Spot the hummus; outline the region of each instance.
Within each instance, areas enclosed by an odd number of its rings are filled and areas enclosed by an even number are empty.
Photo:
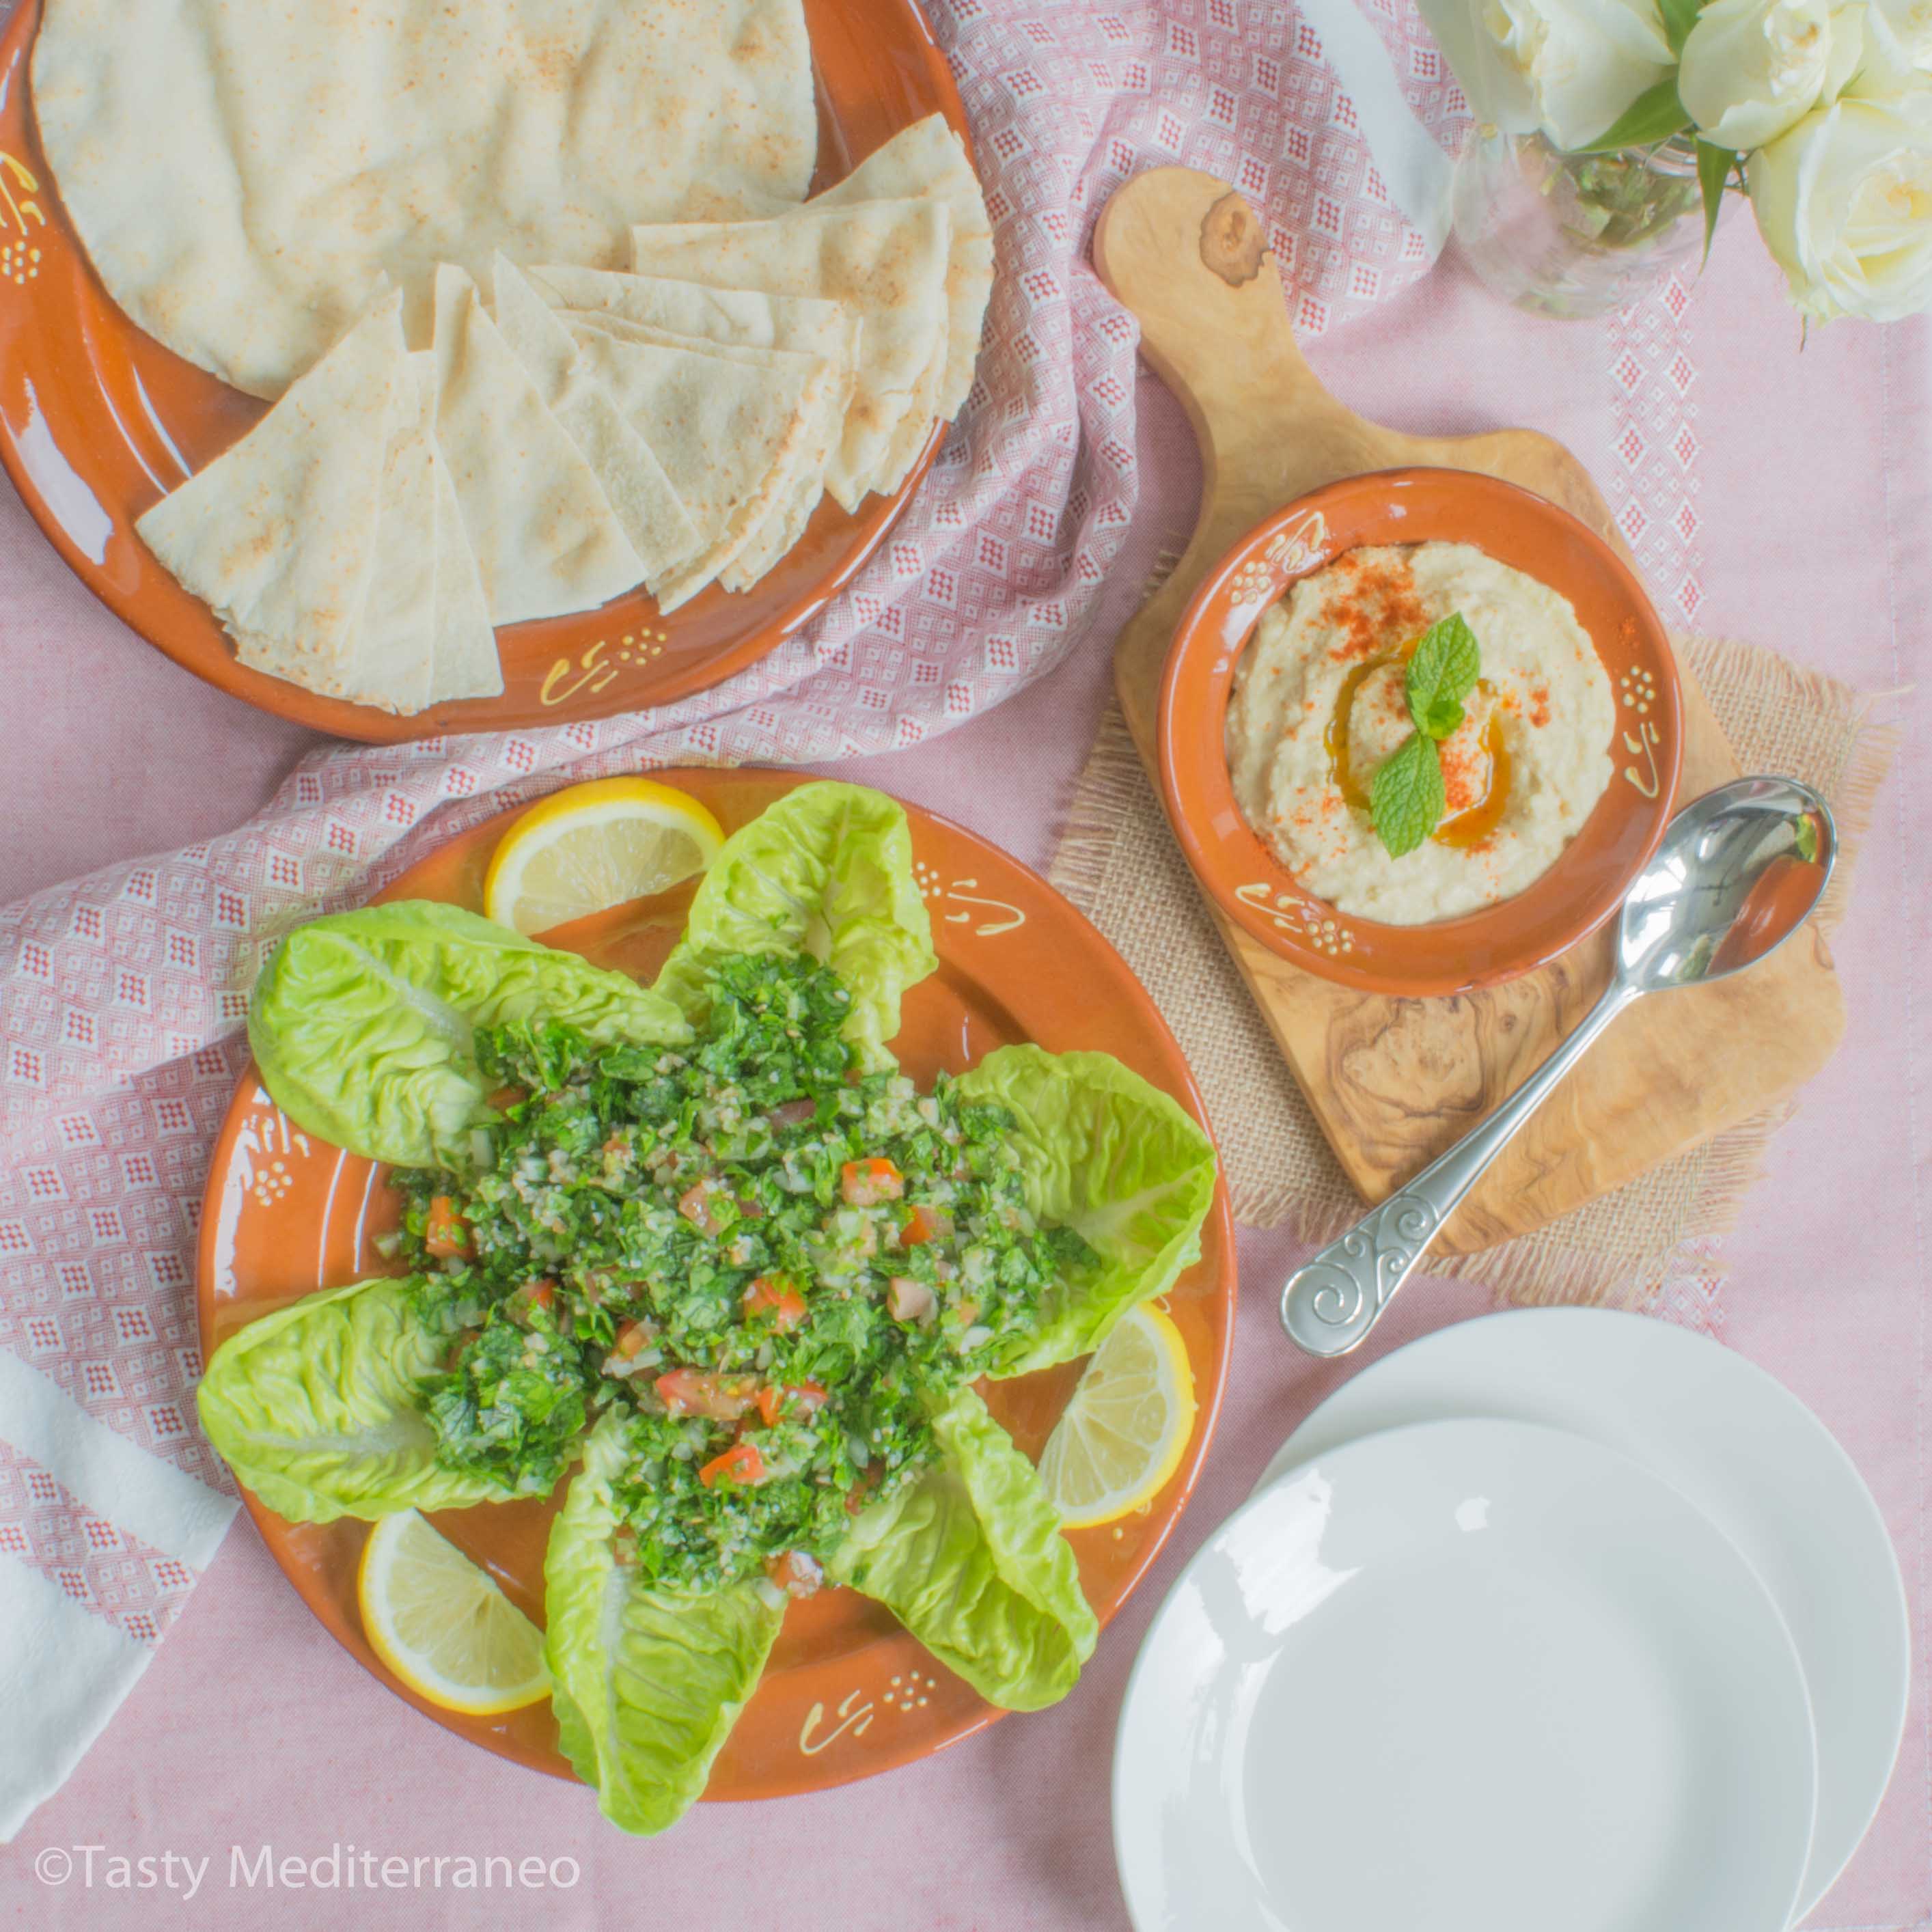
[[[1304,889],[1345,913],[1388,924],[1414,925],[1472,913],[1521,892],[1550,866],[1579,831],[1611,781],[1615,706],[1609,677],[1570,602],[1546,586],[1466,544],[1432,543],[1354,550],[1303,580],[1264,614],[1236,674],[1227,719],[1226,748],[1236,800],[1251,826]],[[1371,824],[1367,802],[1374,772],[1414,731],[1405,699],[1406,655],[1432,623],[1459,611],[1478,638],[1481,677],[1459,728],[1439,746],[1448,808],[1434,834],[1401,858],[1391,857]]]

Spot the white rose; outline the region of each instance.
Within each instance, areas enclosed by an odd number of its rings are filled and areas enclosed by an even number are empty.
[[[1478,118],[1513,134],[1541,128],[1559,148],[1580,148],[1601,135],[1642,93],[1667,76],[1673,62],[1654,0],[1420,0],[1420,8]]]
[[[1718,146],[1745,153],[1758,148],[1792,128],[1814,107],[1834,101],[1859,64],[1863,49],[1863,4],[1831,4],[1831,0],[1714,0],[1696,16],[1682,51],[1678,90],[1683,106],[1705,139]]]
[[[1865,23],[1866,59],[1856,90],[1868,95],[1898,90],[1932,76],[1932,0],[1869,0]]]
[[[1847,315],[1877,321],[1894,320],[1932,306],[1932,86],[1922,86],[1882,99],[1847,98],[1816,110],[1750,159],[1748,182],[1760,230],[1788,278],[1794,301],[1803,313],[1821,320]]]

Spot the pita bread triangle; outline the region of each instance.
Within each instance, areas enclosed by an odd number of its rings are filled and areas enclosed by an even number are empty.
[[[626,419],[653,448],[700,533],[705,548],[655,590],[662,610],[670,610],[694,595],[736,558],[779,494],[791,486],[826,368],[821,360],[801,356],[779,366],[733,360],[703,349],[623,340],[598,328],[585,328],[578,338],[591,369]]]
[[[184,587],[207,602],[235,637],[242,662],[328,694],[344,694],[352,644],[365,604],[376,548],[376,526],[392,434],[406,407],[412,412],[399,290],[386,295],[241,441],[138,520],[137,531]]]
[[[628,541],[596,475],[490,318],[466,272],[446,264],[436,272],[434,349],[437,379],[436,437],[450,470],[470,545],[478,560],[493,622],[501,625],[597,608],[644,580],[644,564]]]
[[[698,530],[649,443],[628,424],[598,381],[569,331],[522,272],[500,254],[494,266],[495,320],[504,338],[550,409],[593,470],[629,543],[644,564],[645,580],[654,588],[674,567],[694,555],[701,547]]]
[[[468,542],[452,477],[432,434],[436,591],[430,704],[500,694],[504,688],[500,657],[477,562]],[[410,363],[429,423],[435,422],[436,374],[434,351],[412,353]]]
[[[810,206],[769,219],[737,223],[670,224],[632,230],[633,266],[638,273],[731,288],[838,301],[862,322],[857,378],[838,452],[828,472],[828,488],[849,510],[869,490],[896,489],[928,432],[925,422],[902,429],[906,414],[937,398],[947,341],[946,285],[950,218],[941,203],[904,198],[816,211]]]

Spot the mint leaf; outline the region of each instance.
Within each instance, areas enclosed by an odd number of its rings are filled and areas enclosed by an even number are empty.
[[[1419,733],[1437,741],[1448,737],[1463,721],[1463,701],[1477,686],[1480,670],[1479,647],[1474,634],[1460,613],[1454,613],[1430,626],[1409,654],[1406,676],[1406,694],[1410,713]]]
[[[1446,808],[1446,790],[1436,742],[1420,733],[1404,742],[1376,771],[1370,787],[1370,814],[1373,828],[1391,856],[1399,858],[1419,846],[1438,825]]]

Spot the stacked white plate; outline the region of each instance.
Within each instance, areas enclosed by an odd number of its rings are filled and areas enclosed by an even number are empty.
[[[1495,1315],[1426,1337],[1362,1372],[1314,1412],[1276,1455],[1250,1502],[1219,1528],[1180,1577],[1150,1629],[1125,1700],[1113,1772],[1115,1848],[1129,1909],[1139,1932],[1780,1932],[1818,1903],[1864,1834],[1889,1777],[1902,1730],[1910,1668],[1904,1587],[1881,1515],[1850,1461],[1817,1420],[1763,1372],[1714,1343],[1646,1317],[1559,1309]]]

